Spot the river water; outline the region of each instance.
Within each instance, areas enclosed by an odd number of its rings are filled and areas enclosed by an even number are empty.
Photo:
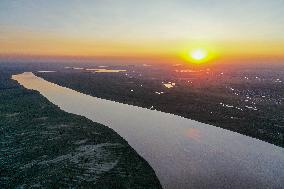
[[[188,119],[175,115],[124,104],[102,99],[83,94],[71,89],[59,86],[34,75],[31,71],[11,77],[17,81],[26,88],[38,91],[51,102],[67,112],[84,116],[94,121],[105,125],[113,129],[129,143],[152,167],[155,171],[164,189],[213,188],[280,188],[284,187],[284,148],[279,147],[259,140],[213,126]]]

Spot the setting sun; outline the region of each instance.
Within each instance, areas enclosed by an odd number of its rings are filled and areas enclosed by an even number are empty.
[[[206,51],[202,49],[196,49],[190,52],[190,54],[191,58],[195,60],[200,61],[206,58],[208,53]]]
[[[213,53],[203,48],[196,48],[189,50],[183,52],[182,57],[185,61],[196,64],[202,64],[207,62],[213,58]]]

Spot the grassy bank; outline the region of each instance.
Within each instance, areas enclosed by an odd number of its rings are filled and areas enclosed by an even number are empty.
[[[67,113],[61,110],[56,106],[51,103],[37,92],[25,89],[10,79],[12,72],[8,72],[0,71],[0,183],[0,188],[97,188],[161,188],[160,184],[154,172],[147,162],[140,157],[121,137],[108,127],[93,122],[83,117]]]
[[[274,144],[279,146],[284,147],[284,121],[283,116],[284,110],[284,106],[280,104],[275,105],[273,99],[263,102],[262,96],[254,99],[257,103],[258,111],[253,111],[245,107],[247,104],[247,99],[246,95],[233,95],[225,86],[232,86],[242,92],[248,88],[252,91],[269,91],[269,95],[274,96],[280,96],[284,91],[282,85],[275,85],[268,82],[260,83],[248,83],[234,79],[210,85],[206,81],[202,84],[207,84],[205,87],[189,86],[178,79],[172,79],[178,86],[171,89],[164,89],[161,84],[164,79],[151,79],[151,76],[142,78],[128,77],[123,74],[90,73],[81,71],[70,71],[69,69],[52,73],[34,73],[37,75],[49,81],[75,90],[80,92],[101,98],[132,105],[147,108],[153,108],[160,111],[177,115],[219,127],[236,132]],[[242,107],[242,111],[235,108],[224,107],[219,103],[231,105],[235,107]],[[155,91],[164,91],[163,95],[157,95]]]

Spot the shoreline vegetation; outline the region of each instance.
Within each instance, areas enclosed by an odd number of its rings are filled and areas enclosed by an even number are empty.
[[[64,87],[72,89],[85,94],[104,99],[140,107],[157,110],[163,112],[177,115],[200,122],[212,125],[248,136],[265,141],[284,148],[283,112],[284,112],[283,106],[271,104],[270,102],[258,105],[260,110],[256,111],[247,108],[254,108],[247,106],[240,111],[235,108],[227,108],[234,104],[238,108],[238,106],[245,106],[248,97],[237,96],[227,92],[224,86],[231,82],[234,84],[235,80],[230,80],[218,84],[201,88],[179,84],[179,79],[173,80],[174,84],[179,86],[171,89],[161,89],[163,79],[159,79],[159,76],[163,78],[168,76],[161,75],[165,72],[159,73],[155,80],[150,78],[152,73],[144,71],[143,74],[150,74],[149,79],[145,77],[139,79],[139,76],[135,77],[126,76],[122,74],[113,75],[109,74],[95,74],[86,72],[66,71],[59,70],[58,72],[52,73],[39,73],[35,72],[34,74],[46,80]],[[284,89],[267,84],[249,84],[245,82],[238,81],[234,86],[244,92],[248,86],[253,90],[260,91],[260,89],[275,91],[279,93]],[[125,74],[132,73],[130,71]]]
[[[91,121],[84,117],[64,112],[51,103],[37,92],[25,89],[16,82],[10,79],[11,75],[20,71],[6,71],[0,70],[0,81],[0,179],[0,188],[94,188],[98,189],[115,188],[162,188],[153,170],[148,163],[131,148],[126,141],[111,129],[103,125]]]

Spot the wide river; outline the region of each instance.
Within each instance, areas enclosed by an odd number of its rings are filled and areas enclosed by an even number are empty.
[[[34,75],[31,71],[11,77],[17,81],[26,88],[38,91],[51,102],[59,107],[64,111],[84,116],[94,121],[105,125],[113,129],[129,143],[152,167],[155,171],[164,189],[213,188],[233,188],[237,189],[244,188],[284,188],[284,149],[268,143],[233,132],[171,114],[161,112],[115,102],[94,97],[54,84]]]

